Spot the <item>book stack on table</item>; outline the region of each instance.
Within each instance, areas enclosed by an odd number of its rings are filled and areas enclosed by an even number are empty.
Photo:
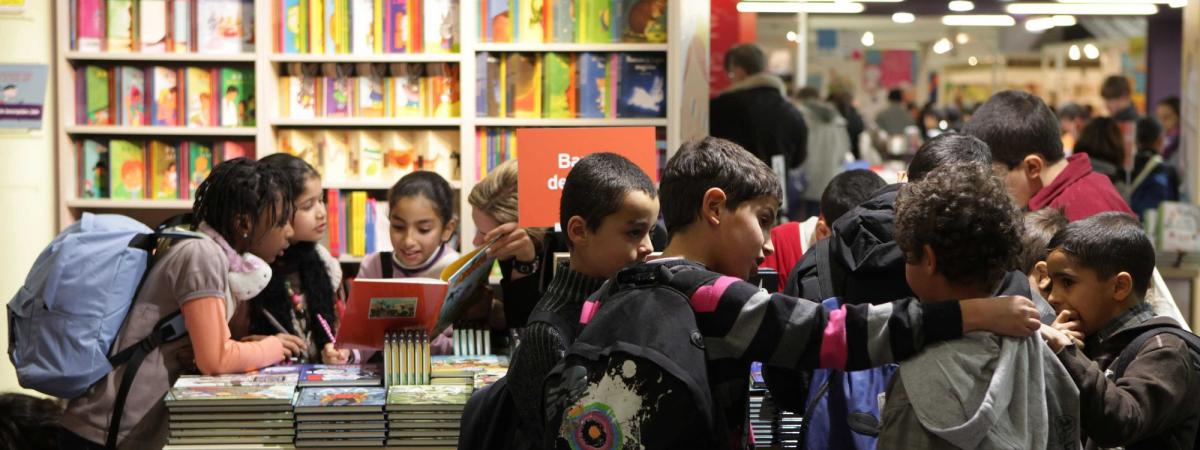
[[[431,357],[431,385],[441,385],[472,386],[476,389],[492,384],[507,373],[509,362],[507,356],[489,355],[465,356],[444,356],[440,355]]]
[[[387,433],[387,426],[384,413],[387,391],[381,386],[346,386],[342,387],[306,387],[301,389],[295,408],[297,424],[296,447],[362,447],[383,446]]]
[[[389,386],[387,397],[388,431],[387,446],[392,447],[415,447],[439,449],[453,449],[457,447],[462,412],[474,388],[468,385],[440,385],[406,386]]]
[[[270,444],[291,444],[295,434],[292,404],[295,396],[299,366],[280,366],[267,368],[248,374],[209,376],[181,376],[166,396],[165,401],[169,416],[169,445]]]

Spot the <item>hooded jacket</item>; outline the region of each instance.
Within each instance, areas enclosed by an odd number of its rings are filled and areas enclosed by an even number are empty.
[[[820,202],[821,197],[832,178],[839,173],[850,151],[850,142],[846,130],[847,122],[832,105],[814,100],[808,100],[797,104],[808,128],[807,147],[807,158],[804,164],[804,172],[807,178],[807,184],[802,195],[805,200]]]
[[[745,78],[711,101],[709,130],[712,136],[729,140],[743,147],[770,166],[772,156],[783,155],[788,169],[798,167],[805,162],[808,130],[801,114],[784,96],[785,85],[778,77],[765,73],[759,73]]]

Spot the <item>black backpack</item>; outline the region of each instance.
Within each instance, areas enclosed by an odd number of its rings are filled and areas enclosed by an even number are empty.
[[[544,448],[721,448],[733,445],[709,384],[704,339],[698,329],[690,301],[692,293],[720,275],[685,263],[660,262],[640,264],[622,270],[600,293],[599,298],[584,306],[584,327],[561,361],[544,380]]]
[[[1200,371],[1200,336],[1187,331],[1174,324],[1161,323],[1146,328],[1123,349],[1117,358],[1109,368],[1114,374],[1113,380],[1119,380],[1124,374],[1129,365],[1134,359],[1143,346],[1151,339],[1161,334],[1171,334],[1183,340],[1190,349],[1193,370]],[[1193,443],[1192,449],[1200,449],[1200,433],[1198,433]]]

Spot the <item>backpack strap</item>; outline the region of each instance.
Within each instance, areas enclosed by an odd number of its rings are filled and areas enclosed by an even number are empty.
[[[109,449],[116,449],[126,400],[139,369],[146,356],[164,343],[180,339],[188,334],[181,313],[177,311],[162,318],[155,326],[152,333],[135,344],[109,358],[110,363],[115,367],[122,364],[126,365],[124,373],[114,403],[105,446]]]
[[[1159,324],[1154,327],[1145,330],[1135,338],[1122,350],[1117,359],[1110,368],[1113,372],[1116,379],[1120,379],[1141,348],[1151,339],[1161,334],[1170,334],[1178,337],[1184,341],[1188,346],[1192,355],[1194,369],[1200,368],[1197,364],[1197,360],[1200,359],[1200,337],[1181,328],[1174,324]]]
[[[393,256],[392,252],[379,252],[382,272],[382,278],[386,279],[390,279],[394,277]]]
[[[819,283],[819,287],[820,299],[812,299],[818,301],[837,296],[834,286],[835,279],[834,266],[830,258],[830,247],[833,238],[820,240],[815,246],[816,252],[816,257],[817,279]]]

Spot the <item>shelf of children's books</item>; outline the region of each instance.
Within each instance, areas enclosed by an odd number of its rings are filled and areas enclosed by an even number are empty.
[[[396,117],[376,118],[341,118],[319,117],[321,118],[302,119],[286,118],[274,119],[271,124],[277,127],[395,127],[446,127],[459,126],[463,121],[459,118]]]
[[[354,190],[387,190],[391,188],[395,181],[371,181],[351,180],[349,181],[341,181],[337,182],[323,181],[323,189]],[[456,180],[447,181],[453,189],[461,189],[462,181]]]
[[[277,53],[270,56],[270,61],[278,63],[290,63],[294,62],[307,63],[357,63],[361,62],[380,63],[415,62],[449,62],[456,63],[461,61],[461,56],[456,53],[399,53],[377,54],[313,54],[291,53]]]
[[[162,200],[140,199],[127,200],[107,199],[71,199],[66,202],[69,208],[84,210],[119,209],[164,210],[190,210],[193,204],[192,200]]]
[[[195,53],[148,53],[126,52],[85,52],[71,51],[66,54],[66,59],[72,61],[131,61],[154,62],[211,62],[215,63],[234,62],[254,62],[256,57],[255,53],[221,54]]]
[[[664,127],[668,125],[667,119],[663,118],[569,118],[565,119],[537,118],[522,119],[518,118],[478,118],[473,121],[476,126],[508,127],[565,127],[648,126]]]
[[[670,45],[663,43],[598,43],[594,44],[588,43],[480,43],[473,48],[478,52],[667,52]]]
[[[114,126],[104,125],[96,126],[67,126],[65,131],[69,134],[80,135],[133,135],[156,136],[202,136],[225,137],[251,137],[256,135],[257,131],[254,127],[190,127],[168,126]]]

